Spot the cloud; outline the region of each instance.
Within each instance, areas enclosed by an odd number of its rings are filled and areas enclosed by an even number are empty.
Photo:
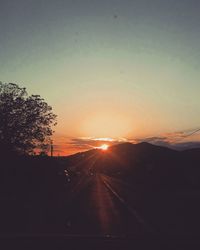
[[[90,150],[100,146],[103,144],[108,144],[109,146],[117,144],[122,142],[126,142],[128,140],[125,138],[106,138],[86,137],[68,137],[64,135],[56,134],[54,137],[54,155],[68,155],[73,154],[78,152]]]
[[[175,149],[182,150],[192,148],[199,148],[200,146],[200,139],[199,141],[197,137],[200,135],[200,130],[199,128],[197,129],[182,131],[180,131],[172,133],[166,133],[159,136],[152,137],[140,138],[129,140],[134,143],[147,142],[154,144],[154,145],[163,146]]]
[[[54,141],[54,155],[68,155],[73,154],[78,152],[90,150],[100,146],[103,144],[107,144],[110,146],[121,143],[126,142],[136,143],[145,142],[151,143],[155,145],[168,147],[174,149],[181,150],[193,148],[200,148],[200,129],[198,128],[196,129],[188,130],[171,133],[166,133],[156,136],[141,138],[106,138],[84,137],[67,137],[63,135],[59,135],[55,136]]]
[[[91,149],[99,146],[103,144],[113,145],[118,143],[128,141],[124,138],[101,138],[85,137],[82,137],[78,138],[73,138],[67,143],[70,145],[74,147],[76,147],[82,149]]]

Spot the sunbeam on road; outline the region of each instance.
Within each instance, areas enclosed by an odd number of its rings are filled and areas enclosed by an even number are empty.
[[[125,188],[127,190],[128,186],[121,181],[100,172],[100,168],[96,166],[99,160],[99,155],[94,154],[83,160],[79,164],[83,170],[81,175],[72,190],[73,191],[70,215],[67,216],[71,226],[72,227],[68,228],[68,232],[75,233],[81,233],[105,235],[132,235],[148,233],[153,233],[154,231],[136,210],[132,206],[127,203],[126,198],[121,197],[123,194],[119,191]],[[130,195],[129,190],[126,194]],[[76,167],[76,172],[77,170],[77,164]]]

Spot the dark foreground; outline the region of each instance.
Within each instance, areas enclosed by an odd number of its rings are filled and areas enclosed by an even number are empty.
[[[0,239],[0,243],[1,249],[27,249],[32,250],[39,249],[57,249],[55,250],[66,249],[74,250],[81,249],[109,250],[120,249],[193,249],[193,247],[199,247],[200,243],[199,239],[190,239],[186,238],[182,239],[177,238],[159,237],[160,238],[154,237],[147,238],[142,237],[140,238],[136,237],[128,238],[120,238],[110,237],[112,238],[89,236],[85,237],[81,236],[51,235],[22,235],[14,236],[4,237]]]
[[[199,151],[197,150],[182,153],[146,144],[135,145],[125,144],[114,147],[107,153],[95,150],[73,156],[68,158],[22,157],[13,156],[9,158],[2,157],[1,165],[0,194],[1,203],[0,212],[0,243],[4,245],[4,249],[81,249],[128,249],[137,245],[137,249],[145,249],[150,246],[166,248],[176,246],[183,247],[187,245],[200,245],[199,235],[200,215],[200,181],[200,166]]]

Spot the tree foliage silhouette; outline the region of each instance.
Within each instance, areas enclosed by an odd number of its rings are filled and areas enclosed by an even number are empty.
[[[0,144],[3,150],[12,151],[16,151],[22,153],[32,153],[37,147],[44,148],[53,133],[52,127],[56,125],[56,115],[52,112],[52,108],[38,95],[28,95],[26,89],[20,87],[16,84],[12,83],[0,83]]]

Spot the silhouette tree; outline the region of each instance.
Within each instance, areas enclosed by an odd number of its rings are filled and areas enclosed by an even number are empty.
[[[52,108],[38,95],[28,95],[25,88],[20,88],[17,84],[11,83],[0,83],[0,146],[3,151],[16,151],[22,153],[29,153],[34,152],[34,149],[43,147],[44,148],[53,133],[52,126],[56,126],[56,115],[52,112]]]

